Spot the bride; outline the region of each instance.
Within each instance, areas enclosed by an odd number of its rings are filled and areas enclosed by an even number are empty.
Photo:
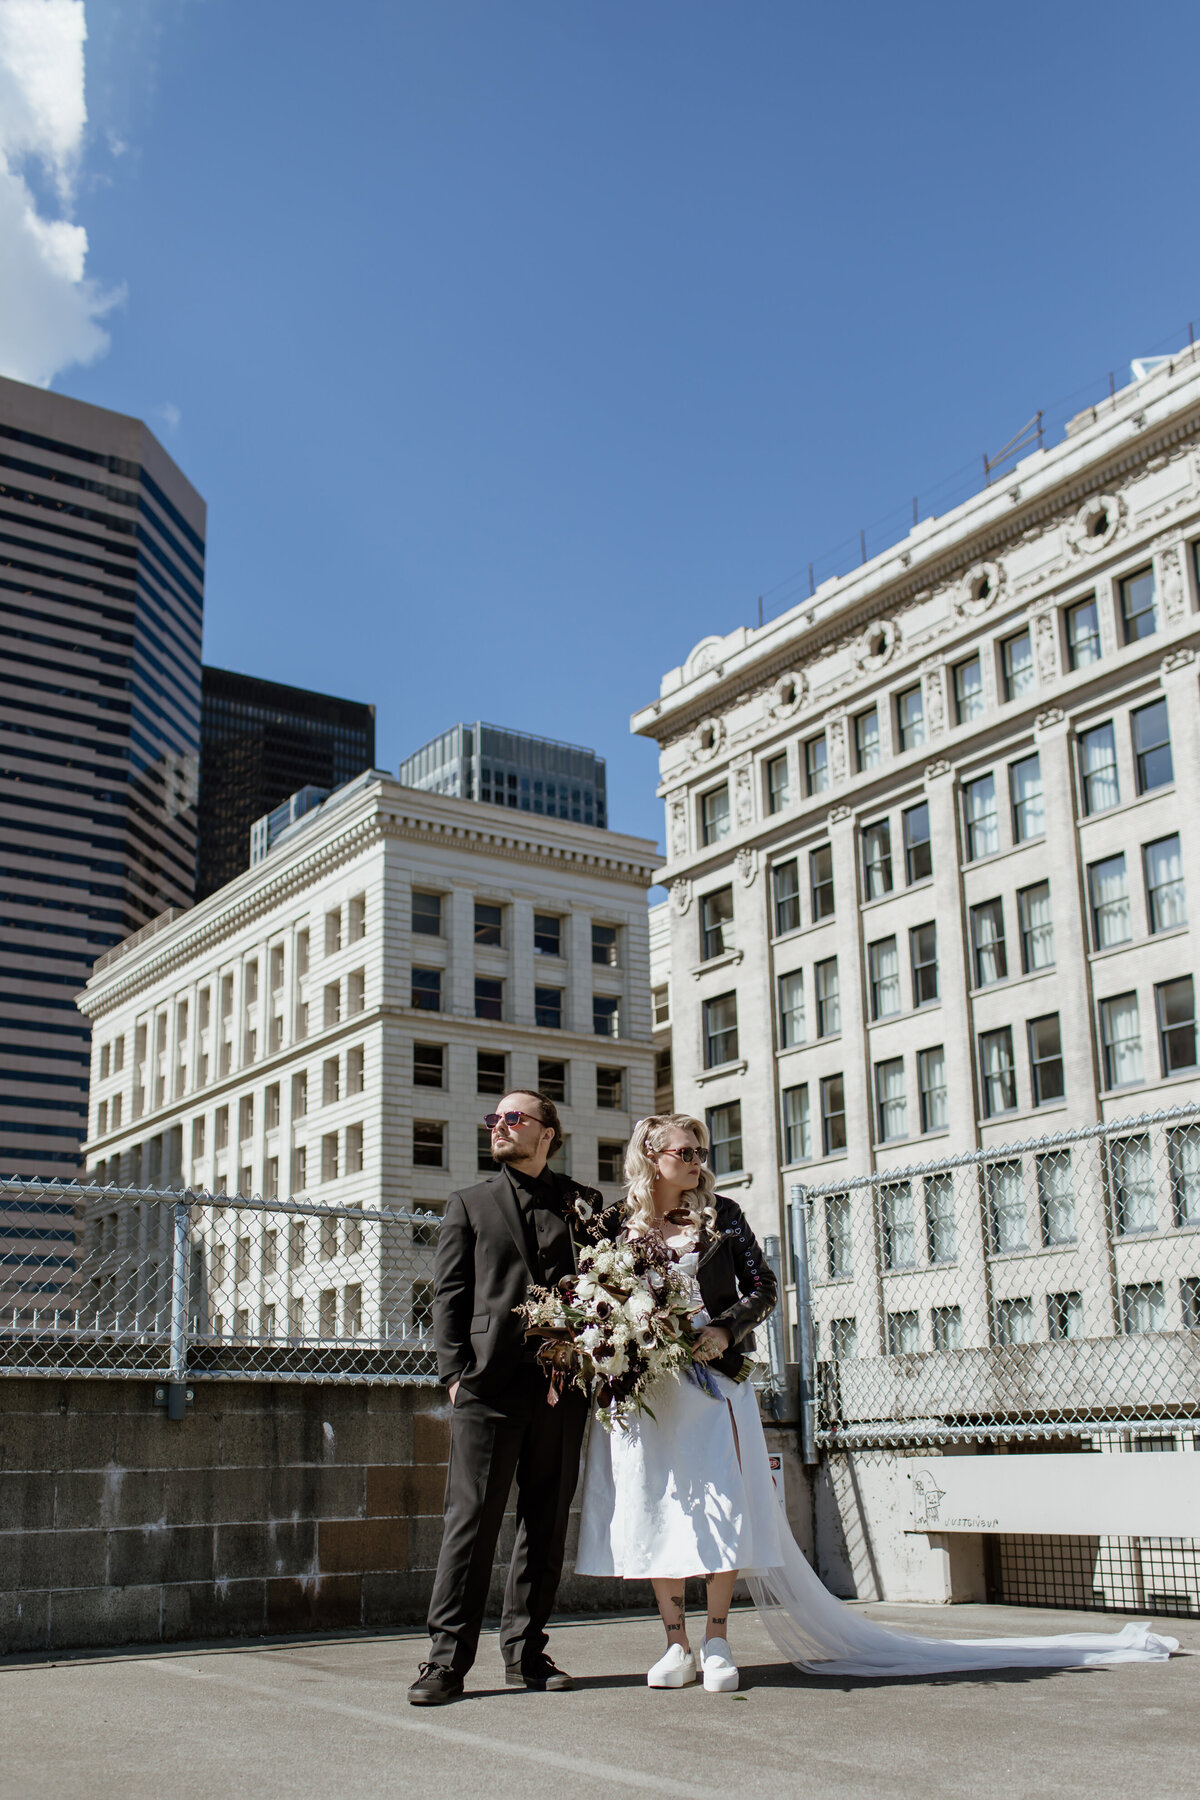
[[[931,1639],[880,1625],[829,1595],[792,1538],[775,1496],[755,1391],[748,1380],[754,1329],[777,1304],[776,1280],[737,1202],[715,1193],[705,1126],[697,1119],[674,1113],[637,1122],[625,1162],[627,1235],[659,1234],[693,1285],[700,1368],[659,1382],[649,1394],[651,1408],[611,1432],[592,1428],[588,1446],[576,1573],[651,1581],[666,1634],[667,1651],[646,1675],[650,1687],[681,1688],[701,1678],[707,1691],[733,1691],[740,1677],[728,1640],[728,1614],[738,1573],[744,1577],[764,1625],[783,1655],[807,1672],[833,1675],[894,1676],[1019,1666],[1063,1667],[1136,1660],[1163,1660],[1179,1647],[1176,1641],[1136,1624],[1114,1633],[975,1640]],[[686,1579],[705,1579],[708,1615],[697,1661],[688,1636],[685,1608]]]

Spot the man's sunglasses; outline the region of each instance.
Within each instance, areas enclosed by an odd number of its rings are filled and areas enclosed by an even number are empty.
[[[516,1128],[523,1119],[544,1126],[545,1122],[526,1112],[518,1110],[512,1110],[501,1113],[490,1113],[484,1116],[484,1124],[491,1132],[501,1123],[512,1129]]]
[[[709,1152],[707,1148],[689,1146],[669,1150],[649,1151],[650,1156],[661,1155],[672,1155],[686,1164],[696,1161],[702,1165],[708,1162]]]

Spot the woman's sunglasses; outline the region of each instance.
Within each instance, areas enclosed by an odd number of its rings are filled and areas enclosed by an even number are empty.
[[[689,1166],[694,1160],[702,1165],[708,1162],[709,1152],[707,1148],[690,1146],[675,1149],[654,1151],[647,1152],[652,1156],[672,1155]]]
[[[502,1122],[510,1129],[516,1128],[523,1119],[543,1126],[545,1122],[521,1110],[512,1110],[501,1113],[490,1113],[484,1116],[484,1124],[489,1130],[493,1130]]]

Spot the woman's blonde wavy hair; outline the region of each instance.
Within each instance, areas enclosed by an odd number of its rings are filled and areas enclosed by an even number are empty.
[[[703,1121],[684,1114],[653,1115],[637,1122],[627,1148],[624,1165],[626,1191],[625,1202],[629,1216],[628,1228],[632,1235],[641,1235],[655,1226],[654,1187],[658,1169],[648,1150],[662,1149],[670,1130],[681,1129],[690,1132],[701,1147],[709,1148],[709,1134]],[[681,1196],[680,1207],[687,1210],[697,1230],[716,1231],[716,1213],[714,1204],[715,1178],[708,1164],[703,1164],[697,1188]]]

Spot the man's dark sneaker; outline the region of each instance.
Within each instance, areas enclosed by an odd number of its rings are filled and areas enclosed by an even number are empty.
[[[548,1656],[544,1655],[506,1668],[506,1684],[538,1691],[565,1691],[573,1689],[574,1683],[570,1675],[558,1668]]]
[[[464,1679],[449,1667],[431,1662],[420,1664],[418,1679],[408,1689],[408,1701],[415,1705],[438,1705],[450,1702],[462,1696],[464,1689]]]

